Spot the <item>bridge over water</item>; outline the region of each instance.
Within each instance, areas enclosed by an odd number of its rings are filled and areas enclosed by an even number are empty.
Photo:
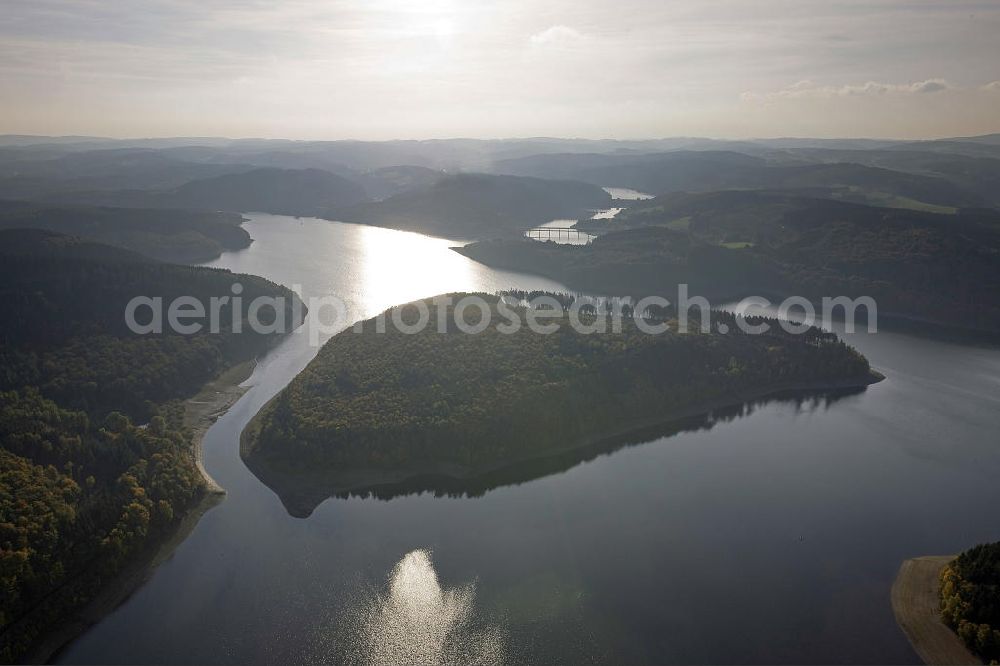
[[[597,235],[571,227],[542,226],[529,229],[524,233],[525,237],[540,241],[549,240],[579,243],[587,243]]]

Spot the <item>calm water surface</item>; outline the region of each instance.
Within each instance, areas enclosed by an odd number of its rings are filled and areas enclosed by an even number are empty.
[[[604,190],[610,194],[614,201],[633,201],[651,199],[655,196],[634,190],[625,188],[605,187]],[[584,245],[591,241],[592,237],[572,234],[537,237],[533,240],[553,242],[561,244]],[[623,209],[622,207],[612,207],[607,209],[595,211],[591,217],[593,219],[611,219],[617,216]],[[543,228],[560,228],[573,227],[577,221],[576,219],[556,219],[539,226]]]
[[[317,352],[304,334],[293,335],[262,360],[249,383],[253,388],[207,433],[206,468],[229,492],[225,501],[205,515],[194,532],[136,595],[59,655],[64,663],[365,663],[474,661],[484,663],[613,661],[671,663],[916,663],[917,658],[893,621],[888,591],[901,560],[914,555],[952,553],[981,541],[1000,539],[1000,352],[883,333],[850,338],[889,379],[864,392],[834,401],[768,403],[732,420],[618,450],[554,474],[490,490],[480,497],[403,496],[391,499],[328,499],[307,519],[291,518],[273,493],[246,470],[238,455],[238,434],[263,403],[283,387]],[[449,242],[385,229],[257,214],[245,225],[256,241],[248,250],[226,254],[213,264],[299,286],[304,297],[334,293],[346,299],[356,316],[373,316],[392,304],[451,290],[561,289],[552,281],[487,269],[449,251]]]

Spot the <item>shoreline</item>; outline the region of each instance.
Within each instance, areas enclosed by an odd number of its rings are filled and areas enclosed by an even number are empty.
[[[79,610],[44,634],[21,657],[22,663],[40,664],[49,662],[72,642],[125,602],[145,583],[149,580],[160,565],[170,559],[175,551],[193,531],[204,514],[223,501],[226,492],[205,470],[203,462],[203,441],[206,431],[250,388],[241,386],[252,374],[256,361],[245,361],[228,369],[202,386],[198,393],[184,401],[184,425],[191,430],[191,453],[197,468],[205,482],[205,490],[201,498],[187,510],[172,530],[149,544],[133,558],[129,563],[101,588],[99,592]]]
[[[421,478],[436,477],[452,481],[467,482],[526,463],[553,458],[588,449],[608,441],[662,426],[760,400],[775,398],[788,394],[861,389],[884,380],[886,376],[873,369],[868,376],[848,380],[789,382],[723,396],[684,408],[604,429],[571,445],[547,451],[542,455],[523,456],[487,466],[473,468],[453,463],[443,463],[394,469],[356,468],[344,470],[332,470],[313,467],[276,467],[265,459],[253,460],[262,415],[280,392],[264,405],[249,421],[240,435],[240,456],[251,472],[276,493],[292,516],[305,517],[312,513],[289,505],[280,489],[284,487],[302,487],[312,483],[324,486],[326,498],[345,493],[367,491],[379,487],[403,484]]]
[[[955,559],[954,555],[944,556],[926,556],[909,559],[902,563],[891,589],[891,599],[893,611],[897,624],[906,636],[914,650],[926,664],[962,664],[975,665],[983,663],[968,650],[961,640],[941,619],[939,609],[939,576],[944,567]]]
[[[197,468],[205,482],[207,494],[224,495],[225,491],[204,468],[203,439],[210,427],[250,389],[241,385],[251,376],[256,365],[256,361],[246,361],[228,369],[212,380],[206,383],[196,395],[184,401],[184,425],[192,431],[192,453]]]

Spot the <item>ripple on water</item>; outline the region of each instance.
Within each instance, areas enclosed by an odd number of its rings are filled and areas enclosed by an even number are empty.
[[[419,549],[408,553],[392,568],[386,589],[374,592],[368,599],[362,600],[358,615],[358,622],[348,654],[352,663],[385,665],[402,664],[444,664],[471,663],[488,665],[505,663],[505,631],[497,625],[487,625],[477,618],[475,606],[475,587],[472,583],[448,589],[442,588],[428,551]]]

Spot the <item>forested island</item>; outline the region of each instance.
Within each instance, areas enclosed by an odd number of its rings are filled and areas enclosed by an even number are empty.
[[[1000,542],[979,545],[961,554],[942,570],[940,595],[942,619],[959,637],[967,647],[988,663],[1000,662]]]
[[[224,306],[221,333],[135,335],[124,325],[125,304],[136,294],[170,300],[183,294],[201,299],[231,295],[234,282],[242,284],[244,300],[234,318],[245,321],[249,302],[257,296],[285,297],[289,309],[295,297],[289,290],[263,279],[222,270],[164,264],[121,249],[44,230],[0,231],[0,296],[5,308],[0,324],[0,602],[0,661],[13,661],[98,594],[121,570],[169,535],[206,490],[192,451],[192,434],[183,426],[181,402],[224,369],[260,356],[279,336],[254,333],[249,326],[233,330],[233,304]]]
[[[968,209],[952,214],[870,206],[794,195],[784,192],[724,191],[699,194],[674,194],[636,203],[612,220],[582,220],[576,227],[602,234],[584,247],[517,239],[477,242],[455,250],[487,265],[552,277],[574,288],[591,292],[676,295],[678,283],[689,283],[691,292],[719,301],[751,295],[778,297],[797,295],[817,300],[827,296],[874,297],[881,321],[896,318],[994,333],[1000,330],[1000,218],[996,211]]]
[[[372,320],[362,324],[363,332],[345,331],[330,340],[306,369],[266,406],[244,432],[241,452],[251,469],[267,483],[326,472],[329,494],[381,481],[397,481],[421,475],[471,477],[524,460],[559,454],[623,432],[783,391],[864,386],[878,380],[865,358],[830,333],[813,328],[803,335],[790,335],[773,324],[768,334],[752,335],[739,332],[734,314],[713,313],[715,322],[727,324],[731,333],[646,334],[627,316],[619,333],[579,333],[571,327],[565,308],[555,312],[556,333],[540,334],[523,327],[510,335],[491,327],[478,334],[461,333],[454,324],[452,307],[427,299],[430,321],[451,321],[446,333],[432,326],[410,335],[388,325],[384,333],[376,332]],[[491,304],[491,319],[498,322],[498,295],[479,294]],[[399,306],[406,322],[415,305]],[[465,320],[474,324],[480,315],[473,309]]]

